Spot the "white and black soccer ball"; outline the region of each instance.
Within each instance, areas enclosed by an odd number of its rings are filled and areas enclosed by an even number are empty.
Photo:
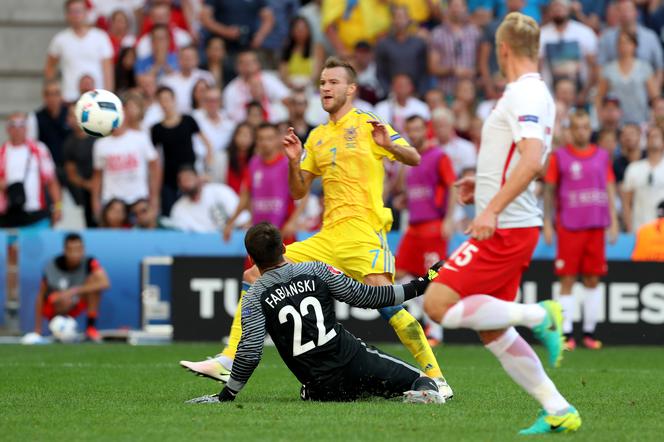
[[[110,134],[114,128],[115,129],[122,125],[124,118],[123,106],[121,100],[112,92],[102,89],[96,89],[82,94],[76,104],[75,112],[78,123],[84,132],[93,137],[104,137]]]
[[[75,319],[69,316],[57,315],[49,323],[49,328],[55,339],[62,342],[67,343],[75,342],[78,337],[77,328],[77,323]]]

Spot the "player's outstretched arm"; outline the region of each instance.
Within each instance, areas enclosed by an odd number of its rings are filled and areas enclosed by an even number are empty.
[[[322,278],[327,284],[331,294],[336,299],[355,307],[364,308],[378,308],[399,305],[406,301],[414,298],[423,294],[430,281],[428,277],[418,278],[404,285],[386,286],[371,286],[360,283],[346,276],[338,270],[323,263],[319,263],[319,273]]]
[[[387,125],[377,120],[369,120],[368,123],[372,125],[372,136],[376,144],[393,154],[396,160],[406,165],[415,166],[420,165],[421,157],[415,148],[404,143],[395,143],[393,140]],[[399,136],[395,132],[395,136]]]
[[[262,357],[265,335],[266,335],[265,318],[261,308],[258,296],[250,290],[243,298],[242,303],[242,335],[234,361],[229,381],[219,395],[219,401],[232,401],[245,385],[258,365]]]

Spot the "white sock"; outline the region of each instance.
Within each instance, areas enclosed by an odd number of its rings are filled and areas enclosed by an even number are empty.
[[[423,320],[424,324],[428,327],[427,332],[428,337],[441,341],[443,340],[443,329],[441,325],[432,320],[424,313]]]
[[[572,294],[560,294],[558,300],[562,307],[563,321],[563,334],[571,334],[573,331],[573,323],[574,315],[576,307],[576,297]]]
[[[602,293],[599,287],[591,288],[584,287],[585,296],[583,303],[583,332],[592,334],[595,331],[599,316],[599,310],[601,306],[601,299]]]
[[[571,406],[559,392],[544,370],[542,364],[533,350],[514,328],[510,327],[506,332],[497,339],[485,346],[496,356],[509,376],[529,394],[538,401],[548,414],[558,414]]]
[[[531,328],[542,323],[547,313],[539,304],[523,304],[505,301],[486,295],[473,295],[462,299],[447,311],[440,324],[447,329],[467,328],[479,331],[504,329],[519,325]]]
[[[214,357],[215,361],[216,360],[228,370],[232,370],[233,363],[233,359],[221,354],[220,354]]]

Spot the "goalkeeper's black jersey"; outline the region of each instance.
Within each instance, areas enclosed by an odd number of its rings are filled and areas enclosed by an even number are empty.
[[[335,299],[360,308],[377,308],[401,304],[404,300],[404,286],[386,286],[374,287],[361,284],[347,277],[334,267],[318,262],[309,262],[298,264],[287,264],[264,273],[244,296],[242,300],[242,337],[236,354],[228,387],[236,391],[242,388],[251,375],[261,359],[266,329],[270,334],[276,347],[285,363],[301,383],[322,382],[332,378],[339,368],[345,366],[361,347],[360,341],[337,322],[334,307]]]

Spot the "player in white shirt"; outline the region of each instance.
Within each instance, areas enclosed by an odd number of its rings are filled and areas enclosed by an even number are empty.
[[[227,221],[234,213],[239,203],[239,197],[228,185],[217,183],[204,183],[190,165],[184,165],[178,173],[178,186],[182,195],[173,206],[170,217],[174,227],[183,231],[203,233],[214,233],[223,230]],[[237,219],[237,223],[244,224],[250,221],[250,214],[245,210]]]
[[[162,79],[161,84],[170,87],[174,92],[178,111],[183,114],[189,114],[193,111],[192,100],[192,92],[195,84],[200,80],[204,80],[211,87],[215,85],[215,80],[213,76],[210,72],[198,68],[198,54],[196,46],[188,46],[180,49],[178,58],[180,71],[168,74]]]
[[[539,27],[533,19],[517,12],[507,14],[496,34],[497,57],[500,67],[508,82],[505,92],[484,124],[475,178],[465,178],[457,183],[461,203],[475,202],[477,215],[466,232],[472,236],[453,253],[425,293],[424,308],[429,317],[448,329],[465,328],[476,330],[486,348],[495,355],[511,378],[540,403],[543,409],[532,426],[521,431],[521,435],[575,431],[581,426],[579,412],[567,402],[547,375],[537,355],[516,330],[515,326],[529,327],[548,351],[550,365],[557,366],[561,359],[563,347],[561,306],[555,301],[545,301],[538,304],[514,303],[523,270],[528,266],[539,237],[542,215],[536,204],[534,179],[540,174],[550,148],[555,115],[554,101],[537,71],[538,65]]]
[[[48,50],[48,54],[44,74],[46,80],[57,78],[57,66],[61,64],[63,89],[63,98],[68,102],[75,102],[79,96],[78,81],[85,74],[92,76],[96,85],[103,85],[103,89],[114,90],[113,49],[110,39],[106,33],[98,29],[89,27],[86,23],[86,6],[84,0],[68,0],[65,4],[66,19],[70,27],[56,34],[51,41]]]
[[[149,137],[140,127],[141,108],[129,99],[125,104],[125,120],[122,126],[114,131],[111,136],[105,137],[96,141],[93,148],[92,208],[94,214],[99,218],[103,206],[112,199],[118,199],[129,205],[143,199],[148,199],[155,210],[159,207],[158,199],[161,174],[158,154]]]

